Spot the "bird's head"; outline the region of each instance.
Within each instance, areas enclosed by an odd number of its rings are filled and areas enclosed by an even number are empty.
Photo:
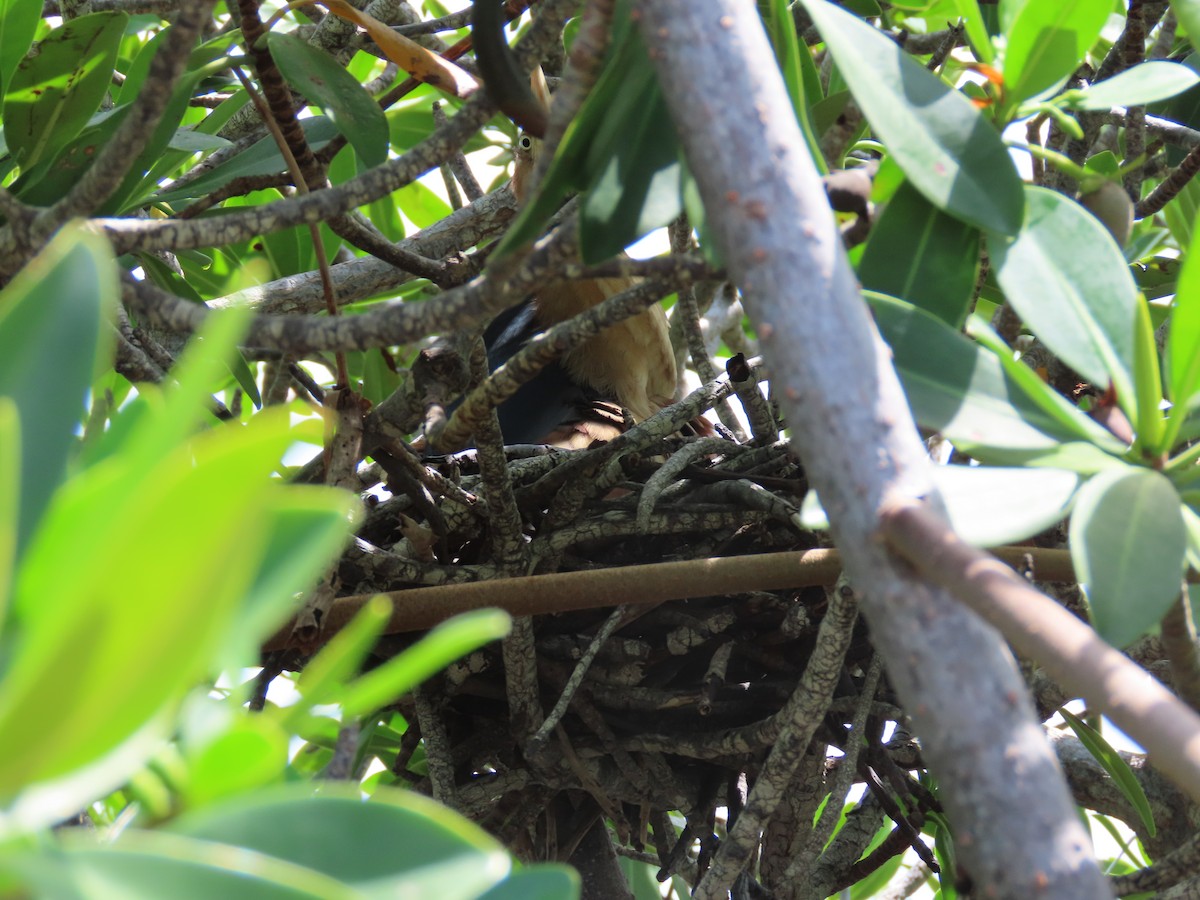
[[[511,184],[518,203],[522,205],[526,202],[541,141],[525,130],[521,130],[514,146],[514,169]],[[537,66],[530,75],[530,84],[534,97],[548,114],[550,106],[550,95],[545,76],[541,68]]]

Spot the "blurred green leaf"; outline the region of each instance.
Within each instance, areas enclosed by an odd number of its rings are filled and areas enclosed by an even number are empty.
[[[1012,350],[984,319],[973,313],[966,322],[966,333],[981,345],[991,351],[999,361],[1007,377],[1011,378],[1038,407],[1057,421],[1059,426],[1076,438],[1086,439],[1108,453],[1119,456],[1126,452],[1126,446],[1107,429],[1086,414],[1046,383],[1038,372],[1016,357]]]
[[[306,784],[263,791],[254,796],[187,813],[168,826],[169,832],[233,845],[311,869],[375,896],[412,896],[453,900],[474,898],[509,875],[512,861],[498,843],[476,826],[428,798],[411,793],[380,789],[370,801],[361,800],[356,786],[325,785],[316,797]]]
[[[965,28],[967,36],[977,58],[982,62],[989,65],[993,64],[995,56],[995,51],[985,22],[977,0],[955,0],[955,6]]]
[[[15,566],[19,518],[21,449],[19,411],[14,399],[0,395],[0,622],[5,621]]]
[[[21,59],[9,82],[3,105],[4,139],[17,163],[26,168],[55,153],[78,135],[100,104],[110,84],[120,42],[129,18],[125,13],[99,12],[71,19],[52,31],[39,45],[39,53]]]
[[[988,244],[995,275],[1008,301],[1037,337],[1056,355],[1088,381],[1102,389],[1112,386],[1123,409],[1133,418],[1135,407],[1133,338],[1139,297],[1123,255],[1102,223],[1070,198],[1044,188],[1027,186],[1026,221],[1016,237],[990,234]]]
[[[1096,630],[1115,647],[1124,647],[1153,627],[1180,596],[1187,538],[1178,495],[1163,474],[1144,468],[1124,467],[1100,473],[1088,481],[1079,493],[1069,526],[1070,550],[1077,574],[1084,585]]]
[[[368,167],[378,166],[388,159],[389,129],[387,120],[379,105],[353,76],[327,53],[290,34],[271,32],[267,39],[273,57],[289,83],[312,103],[322,108],[353,147]]]
[[[1059,713],[1091,755],[1109,775],[1138,815],[1149,837],[1156,836],[1156,827],[1150,803],[1141,784],[1126,761],[1100,734],[1081,719],[1064,708]]]
[[[668,224],[681,212],[682,164],[674,127],[638,30],[625,23],[614,35],[609,57],[599,78],[567,132],[536,196],[525,206],[493,254],[507,253],[536,237],[570,192],[582,190],[580,245],[585,262],[601,262],[655,228]]]
[[[1049,89],[1075,71],[1097,39],[1113,8],[1111,0],[1057,0],[1051,3],[1039,2],[1024,3],[1006,30],[1006,46],[1003,63],[1006,107],[1013,108],[1022,101]]]
[[[1128,106],[1143,105],[1160,101],[1173,97],[1200,84],[1200,76],[1191,68],[1176,62],[1157,60],[1139,64],[1084,90],[1067,91],[1060,100],[1069,109],[1108,112],[1113,106]]]
[[[1020,179],[1001,137],[970,101],[923,67],[878,30],[824,0],[802,0],[876,135],[885,143],[914,186],[937,207],[970,225],[1008,235],[1016,234],[1021,226],[1024,204]]]
[[[187,778],[184,793],[186,801],[191,807],[198,807],[245,793],[279,781],[287,765],[289,736],[273,717],[239,715],[212,741],[188,759]]]
[[[488,643],[506,636],[511,628],[511,617],[502,610],[484,609],[457,616],[439,625],[406,651],[365,674],[348,687],[342,699],[343,714],[351,719],[371,713],[425,681],[454,661]]]
[[[961,326],[971,300],[978,268],[980,235],[976,228],[966,227],[934,206],[906,181],[889,201],[881,216],[874,223],[857,273],[863,287],[905,300],[956,327]]]
[[[32,895],[70,900],[91,900],[98,897],[156,900],[168,895],[174,900],[209,900],[214,897],[235,897],[241,900],[348,900],[362,896],[348,886],[309,868],[214,840],[198,840],[175,834],[127,829],[118,844],[100,847],[93,836],[73,835],[64,840],[62,847],[0,855],[0,872],[16,873],[32,890]]]
[[[543,864],[516,871],[508,878],[479,896],[479,900],[576,900],[580,895],[581,888],[580,877],[574,868],[564,864]],[[652,886],[657,889],[657,884],[651,879]],[[622,864],[628,861],[620,860]]]
[[[383,594],[371,598],[359,611],[346,627],[337,632],[305,667],[297,684],[297,689],[304,701],[289,707],[285,714],[289,716],[309,709],[313,706],[334,702],[346,683],[358,672],[389,620],[392,612],[392,602]]]
[[[12,397],[19,411],[22,438],[20,507],[16,552],[21,553],[65,471],[68,458],[77,441],[73,433],[83,411],[86,394],[94,378],[98,360],[106,358],[112,335],[103,322],[117,303],[117,274],[108,241],[80,228],[68,226],[0,292],[0,396]]]

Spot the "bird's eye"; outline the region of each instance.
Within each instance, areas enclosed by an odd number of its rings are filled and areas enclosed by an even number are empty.
[[[518,143],[519,150],[527,151],[532,150],[533,140],[529,135],[523,134],[519,136]]]

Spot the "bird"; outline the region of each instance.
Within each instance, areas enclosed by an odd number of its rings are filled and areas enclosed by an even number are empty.
[[[498,408],[501,430],[507,443],[547,443],[568,448],[585,447],[598,440],[609,440],[625,428],[622,410],[627,410],[634,424],[643,421],[674,401],[677,387],[677,370],[665,312],[657,303],[644,312],[619,322],[568,351],[561,360],[548,366]],[[498,316],[483,334],[490,368],[494,370],[522,347],[532,336],[593,307],[635,284],[631,278],[603,278],[550,285]],[[514,148],[514,171],[510,185],[520,207],[528,201],[531,179],[541,141],[522,130]],[[549,110],[549,93],[540,67],[530,76],[534,97]]]

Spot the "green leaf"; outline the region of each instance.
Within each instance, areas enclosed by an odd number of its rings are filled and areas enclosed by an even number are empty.
[[[478,900],[575,900],[580,896],[581,888],[580,877],[574,868],[564,864],[541,864],[517,871],[508,878],[480,896]],[[659,886],[652,882],[655,889]]]
[[[243,900],[352,900],[362,894],[305,866],[286,862],[216,841],[198,840],[167,833],[126,829],[117,845],[100,847],[93,836],[69,835],[59,848],[45,848],[28,852],[12,851],[0,857],[0,872],[17,876],[28,886],[30,896],[77,898],[104,896],[148,900],[169,896],[174,900],[206,900],[213,897],[234,897]]]
[[[1170,318],[1170,325],[1167,342],[1167,377],[1168,393],[1173,405],[1169,414],[1165,444],[1170,448],[1179,432],[1189,406],[1200,392],[1200,240],[1194,238],[1184,257],[1184,262],[1178,280]]]
[[[1097,39],[1113,8],[1111,0],[1057,0],[1051,3],[1031,2],[1023,4],[1006,32],[1007,39],[1003,65],[1006,107],[1013,108],[1021,102],[1052,87],[1075,71]]]
[[[893,359],[915,416],[922,426],[943,433],[960,450],[986,463],[1016,464],[1060,450],[1062,441],[1089,440],[1093,431],[1082,426],[1071,428],[1060,416],[1047,413],[1015,379],[1005,373],[998,359],[930,314],[895,299],[867,293],[879,329],[893,351]],[[1091,457],[1097,465],[1108,459],[1106,454],[1096,451]],[[1048,464],[1064,467],[1062,460]]]
[[[1067,91],[1060,99],[1063,105],[1070,109],[1108,112],[1113,106],[1127,106],[1144,105],[1168,99],[1200,84],[1200,77],[1193,69],[1180,63],[1158,60],[1139,64],[1087,89]]]
[[[29,50],[41,17],[41,11],[36,3],[31,3],[26,0],[0,0],[0,96],[4,95],[10,78]]]
[[[9,150],[19,165],[26,169],[65,146],[80,132],[98,108],[110,84],[122,36],[129,18],[125,13],[100,12],[71,19],[52,31],[39,45],[39,53],[21,60],[9,83],[3,106],[4,137]]]
[[[1102,223],[1073,200],[1048,189],[1028,185],[1026,221],[1017,236],[989,235],[988,245],[996,278],[1009,302],[1033,332],[1057,357],[1099,388],[1114,387],[1120,406],[1133,418],[1135,414],[1133,337],[1139,297],[1122,252]]]
[[[379,105],[353,76],[328,54],[290,34],[273,32],[267,37],[271,53],[288,82],[310,101],[323,109],[369,168],[378,166],[387,160],[390,139],[387,119]]]
[[[188,806],[199,807],[280,781],[287,766],[290,735],[270,716],[246,716],[238,714],[229,727],[196,752],[189,755],[184,793]]]
[[[432,800],[413,793],[379,789],[369,802],[361,800],[357,786],[325,785],[316,797],[308,785],[281,787],[181,816],[167,827],[172,833],[239,846],[275,859],[304,866],[375,896],[411,896],[453,900],[474,898],[503,879],[511,869],[511,860],[500,845],[476,826]]]
[[[305,667],[297,684],[297,689],[304,701],[287,708],[285,714],[289,718],[296,713],[304,712],[314,706],[333,702],[346,683],[356,674],[374,646],[391,616],[392,604],[385,594],[371,598],[353,618],[348,625],[333,636],[330,640]]]
[[[827,174],[828,168],[815,136],[809,112],[810,106],[823,99],[819,78],[810,50],[798,38],[795,21],[788,0],[766,0],[760,3],[760,13],[763,18],[799,124],[815,164],[822,174]]]
[[[1036,371],[1027,364],[1016,358],[1012,350],[984,319],[973,313],[967,320],[966,332],[982,346],[991,351],[1000,362],[1007,376],[1022,388],[1027,396],[1037,404],[1039,408],[1054,418],[1063,429],[1077,438],[1085,439],[1100,449],[1115,456],[1122,456],[1127,448],[1122,441],[1048,385]]]
[[[1100,733],[1065,708],[1058,711],[1080,741],[1100,766],[1105,770],[1139,816],[1149,836],[1156,836],[1156,827],[1150,803],[1141,784],[1126,761],[1104,738]]]
[[[1089,480],[1080,491],[1071,519],[1069,533],[1071,554],[1077,574],[1086,591],[1096,630],[1112,645],[1123,648],[1153,627],[1180,596],[1186,543],[1186,534],[1178,495],[1163,474],[1144,468],[1124,467],[1103,472]]]
[[[1026,540],[1066,518],[1080,478],[1075,472],[1052,468],[1004,468],[985,466],[950,465],[934,467],[933,479],[945,505],[949,521],[955,532],[966,542],[981,547],[993,547]],[[807,494],[802,507],[802,518],[806,528],[827,529],[828,523],[814,491]]]
[[[617,29],[605,68],[566,134],[536,196],[522,210],[492,255],[505,254],[535,238],[571,191],[582,191],[580,244],[585,261],[603,261],[652,229],[668,224],[681,210],[682,168],[677,138],[654,72],[638,30],[627,26]]]
[[[1193,41],[1200,35],[1200,0],[1170,0],[1170,8],[1175,15],[1179,23]]]
[[[0,396],[0,622],[5,621],[15,568],[19,512],[21,450],[19,411],[12,398]]]
[[[995,57],[995,51],[977,0],[955,0],[956,9],[965,27],[966,33],[977,59],[986,64],[991,65]]]
[[[968,99],[922,67],[886,36],[857,18],[822,0],[802,0],[872,127],[917,189],[933,204],[966,223],[1003,234],[1016,234],[1021,226],[1024,204],[1020,178],[1000,136]]]
[[[1165,432],[1162,405],[1163,401],[1162,380],[1159,364],[1159,352],[1148,305],[1139,298],[1136,304],[1134,345],[1136,405],[1136,417],[1132,420],[1136,435],[1135,448],[1139,448],[1150,458],[1163,456],[1169,448],[1164,445]]]
[[[961,326],[971,300],[978,268],[980,236],[978,230],[963,225],[934,206],[906,181],[888,203],[882,215],[874,224],[857,273],[863,287],[903,299],[937,316],[955,328]]]
[[[118,289],[116,268],[107,240],[70,225],[0,293],[0,395],[14,399],[21,421],[21,484],[17,542],[18,554],[24,548],[65,471],[68,458],[77,441],[73,433],[82,416],[86,394],[93,380],[99,360],[106,358],[111,335],[103,323],[115,305]]]
[[[416,644],[360,678],[347,689],[342,703],[345,716],[351,719],[371,713],[415,687],[454,661],[488,643],[506,636],[511,628],[511,617],[501,610],[485,609],[462,614],[437,626]]]
[[[156,202],[174,202],[178,200],[201,197],[223,186],[238,177],[272,174],[286,171],[286,165],[273,138],[268,135],[241,153],[227,160],[185,186],[169,189],[153,197]],[[319,150],[337,135],[337,128],[329,118],[321,116],[299,120],[312,149]]]

